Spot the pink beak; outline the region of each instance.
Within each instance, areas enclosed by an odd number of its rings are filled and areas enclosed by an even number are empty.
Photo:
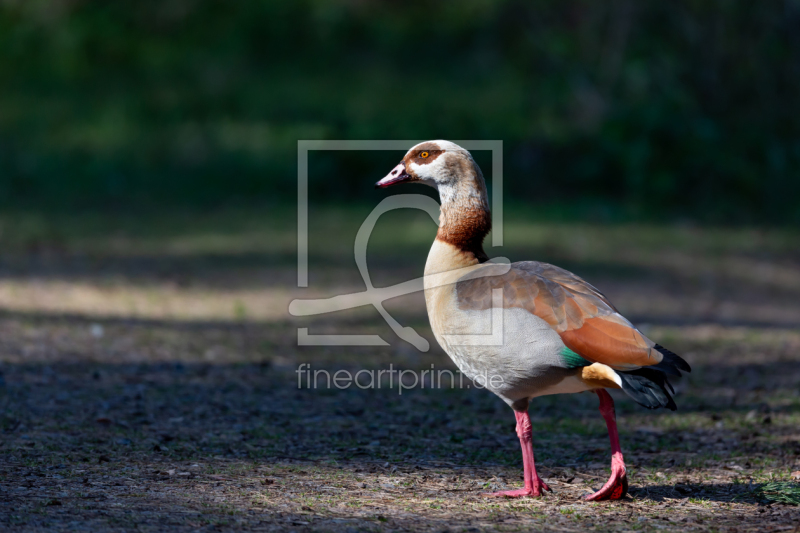
[[[395,184],[414,180],[406,171],[405,163],[401,162],[386,176],[375,184],[375,188],[384,188]]]

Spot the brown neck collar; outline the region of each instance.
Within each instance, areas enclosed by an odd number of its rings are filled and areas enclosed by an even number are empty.
[[[482,245],[485,237],[491,229],[491,215],[485,208],[475,209],[449,209],[442,204],[442,213],[443,223],[439,228],[436,239],[449,243],[465,253],[471,254],[481,263],[488,261],[489,257],[485,252]]]
[[[462,172],[460,178],[451,184],[443,185],[439,187],[441,202],[440,226],[437,235],[437,239],[448,243],[465,253],[471,254],[481,263],[487,261],[488,257],[482,246],[484,239],[491,229],[491,217],[488,207],[488,202],[485,183],[479,168],[475,164],[468,172]]]

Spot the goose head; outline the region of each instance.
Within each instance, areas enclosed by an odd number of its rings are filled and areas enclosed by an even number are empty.
[[[401,183],[421,183],[437,188],[443,203],[449,198],[457,196],[461,193],[485,198],[485,183],[482,173],[469,152],[455,143],[443,140],[421,142],[410,149],[399,164],[382,179],[375,184],[376,188],[384,188]]]
[[[413,182],[424,183],[437,189],[441,201],[440,222],[436,239],[454,246],[470,261],[484,262],[489,259],[482,247],[482,243],[491,228],[491,216],[489,211],[487,190],[482,172],[468,151],[454,143],[442,140],[434,140],[418,144],[410,149],[399,164],[385,177],[376,183],[376,188],[382,188],[401,183]]]

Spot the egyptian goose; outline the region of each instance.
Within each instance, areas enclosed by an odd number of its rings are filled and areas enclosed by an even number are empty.
[[[573,273],[549,264],[532,261],[503,264],[490,262],[481,245],[491,226],[484,176],[469,152],[452,142],[438,140],[416,144],[387,176],[375,184],[378,189],[405,182],[423,183],[437,188],[441,201],[440,227],[426,261],[424,286],[427,311],[434,336],[462,373],[483,385],[504,400],[514,411],[524,464],[524,489],[487,494],[508,497],[535,496],[551,490],[536,472],[532,442],[532,427],[528,411],[530,399],[544,395],[593,391],[599,396],[599,409],[607,424],[612,451],[610,480],[597,492],[588,496],[587,500],[620,499],[627,493],[628,483],[617,431],[613,399],[605,389],[620,388],[646,409],[665,408],[676,410],[667,374],[677,376],[691,368],[682,358],[647,338],[621,314],[600,291]],[[501,329],[499,341],[483,342],[488,338],[498,317]]]

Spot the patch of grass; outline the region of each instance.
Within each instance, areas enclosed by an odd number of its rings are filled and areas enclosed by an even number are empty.
[[[761,499],[770,502],[776,502],[794,505],[800,505],[800,483],[789,481],[773,482],[762,485],[756,489],[756,495]]]

